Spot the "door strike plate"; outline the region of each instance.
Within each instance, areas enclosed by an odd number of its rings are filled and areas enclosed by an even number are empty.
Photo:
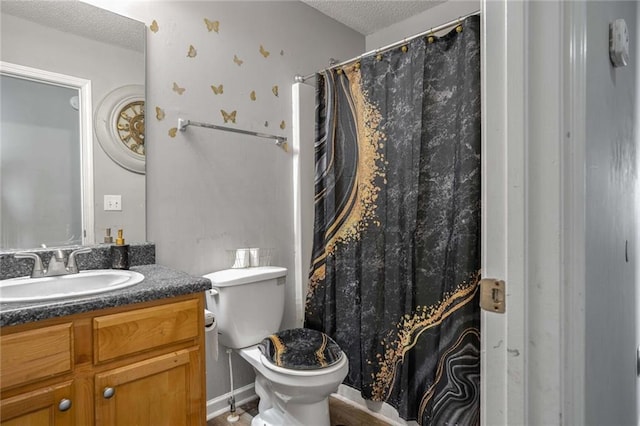
[[[505,311],[506,298],[505,287],[505,282],[501,280],[486,278],[480,280],[480,307],[487,311],[498,313],[504,313]]]

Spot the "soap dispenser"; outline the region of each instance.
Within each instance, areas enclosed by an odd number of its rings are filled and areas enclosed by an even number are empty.
[[[112,264],[112,269],[129,269],[129,245],[125,244],[125,240],[123,237],[123,230],[119,228],[115,244],[111,246]]]
[[[107,244],[112,244],[113,242],[113,238],[111,235],[111,228],[106,228],[105,232],[104,243]]]

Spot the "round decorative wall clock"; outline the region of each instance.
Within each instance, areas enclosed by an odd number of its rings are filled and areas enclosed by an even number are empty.
[[[144,94],[144,85],[127,85],[116,89],[106,95],[96,110],[95,123],[95,130],[98,141],[103,149],[111,159],[124,168],[133,172],[143,174],[145,173],[145,140],[144,107],[145,103]]]

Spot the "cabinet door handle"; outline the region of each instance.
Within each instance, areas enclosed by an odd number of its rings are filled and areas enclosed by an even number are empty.
[[[59,411],[64,412],[70,409],[72,405],[72,401],[69,399],[64,398],[59,402],[58,409],[59,407]]]
[[[114,396],[115,392],[115,389],[111,387],[106,387],[103,391],[103,396],[105,399],[109,399]]]

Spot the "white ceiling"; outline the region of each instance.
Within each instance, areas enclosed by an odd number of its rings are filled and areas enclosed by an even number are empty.
[[[116,14],[77,0],[63,1],[37,0],[28,1],[22,0],[0,0],[0,10],[4,13],[35,22],[53,28],[88,38],[142,52],[144,51],[144,35],[145,28],[142,23]]]
[[[0,7],[3,12],[76,34],[133,49],[143,51],[143,38],[129,36],[133,27],[140,31],[139,23],[135,21],[103,10],[77,0],[63,1],[36,0],[32,1],[16,0],[0,0]],[[424,11],[445,1],[441,0],[300,0],[322,13],[366,36]]]
[[[424,11],[444,2],[440,0],[421,0],[417,1],[401,0],[300,0],[324,14],[366,36]]]

